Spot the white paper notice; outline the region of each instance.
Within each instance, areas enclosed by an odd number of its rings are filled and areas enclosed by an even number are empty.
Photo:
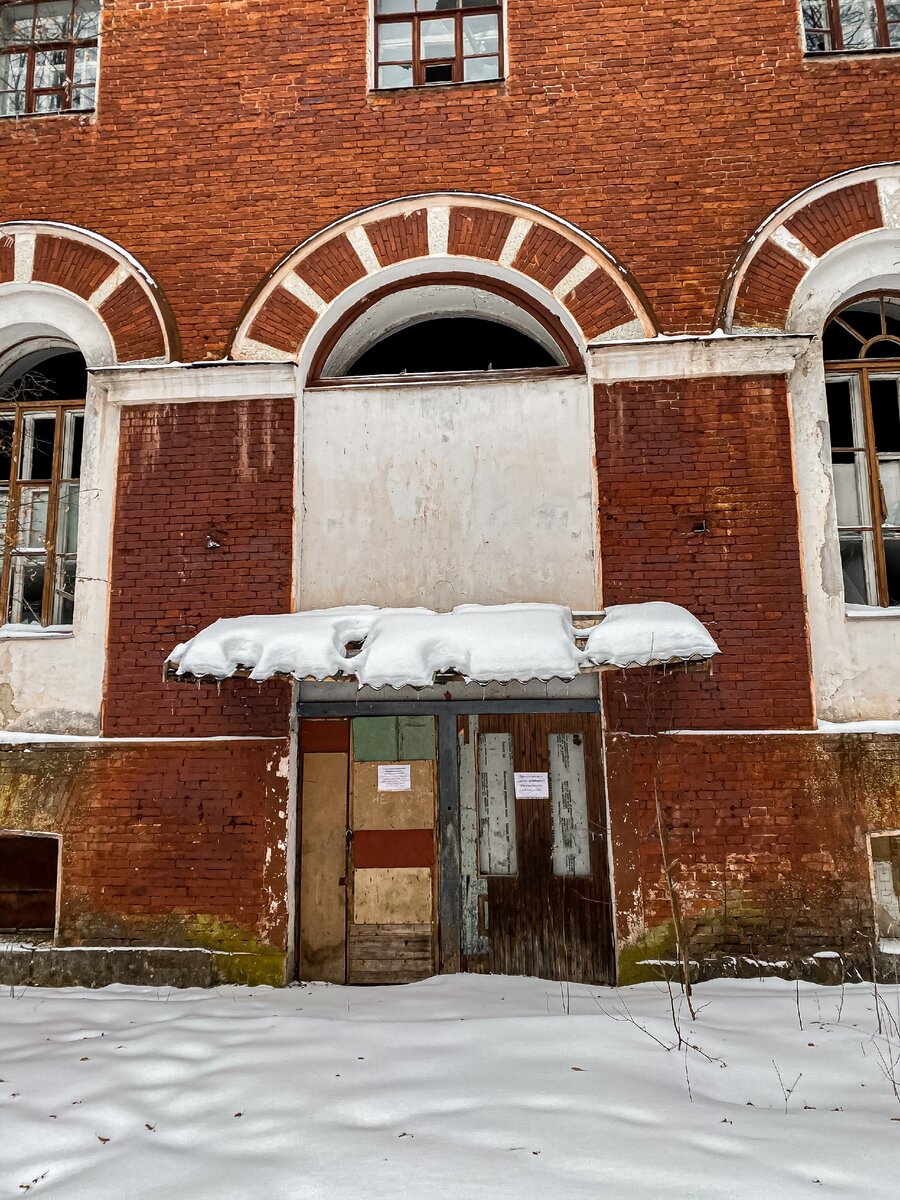
[[[515,795],[517,799],[548,799],[550,794],[549,787],[549,773],[529,772],[515,772],[514,779]]]
[[[403,764],[389,765],[379,764],[377,770],[377,791],[382,792],[399,792],[411,790],[411,769],[409,764]]]

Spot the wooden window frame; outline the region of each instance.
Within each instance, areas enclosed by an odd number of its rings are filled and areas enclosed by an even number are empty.
[[[52,618],[56,585],[61,565],[67,558],[74,558],[77,564],[77,543],[74,551],[60,552],[57,548],[60,488],[66,484],[78,484],[80,493],[81,470],[76,478],[62,477],[62,459],[65,441],[65,418],[68,412],[85,416],[85,400],[17,401],[7,403],[0,400],[0,415],[14,414],[14,422],[9,479],[4,482],[9,486],[6,526],[0,530],[2,541],[2,568],[0,572],[0,627],[8,625],[12,568],[16,559],[34,557],[34,553],[22,553],[17,549],[18,519],[22,494],[39,484],[48,488],[47,520],[43,554],[44,575],[40,622],[32,624],[36,630],[53,626]],[[19,478],[24,418],[33,413],[53,413],[56,419],[51,475],[49,479],[23,480]],[[82,466],[83,462],[83,436],[82,432]]]
[[[456,0],[456,7],[450,9],[381,14],[377,13],[377,0],[374,0],[373,84],[376,91],[407,91],[420,87],[452,86],[460,84],[497,84],[505,78],[504,29],[504,0],[486,0],[470,7],[462,7],[463,0]],[[466,55],[463,49],[463,18],[483,15],[497,16],[498,26],[498,46],[496,54]],[[421,24],[434,19],[454,20],[455,26],[454,53],[453,57],[423,60],[421,56]],[[379,47],[380,31],[383,27],[402,23],[412,24],[412,59],[379,61]],[[498,74],[494,78],[479,80],[464,79],[465,63],[485,58],[498,58]],[[412,67],[412,83],[408,85],[379,85],[379,68],[390,66]],[[451,80],[429,80],[425,78],[426,67],[451,65]]]
[[[78,49],[99,48],[99,21],[102,5],[98,2],[97,8],[98,22],[98,34],[89,38],[75,38],[38,41],[35,32],[35,25],[39,0],[0,0],[0,14],[4,8],[28,4],[33,8],[31,34],[28,41],[6,45],[0,44],[0,56],[7,57],[17,54],[26,55],[25,106],[21,113],[6,113],[4,117],[41,116],[55,116],[64,113],[90,113],[96,110],[97,71],[91,83],[78,83],[78,90],[82,91],[88,87],[93,89],[93,103],[88,107],[73,108],[72,102],[75,85],[75,56]],[[37,54],[64,51],[66,55],[66,76],[62,87],[36,88],[34,83]],[[60,96],[60,108],[48,111],[37,111],[36,98],[46,96]],[[70,0],[72,27],[74,32],[77,0]],[[12,89],[1,88],[0,94],[10,94]]]
[[[805,54],[847,53],[846,54],[870,53],[874,51],[900,51],[900,43],[892,43],[890,39],[891,28],[895,25],[900,32],[900,21],[888,21],[885,0],[868,0],[875,6],[877,43],[871,47],[845,47],[844,42],[844,34],[840,12],[840,0],[822,0],[828,16],[828,27],[807,26],[804,17],[803,24]],[[819,50],[810,49],[808,39],[810,34],[819,35],[827,39],[829,44],[825,49]]]
[[[866,359],[865,355],[871,344],[897,338],[885,333],[884,302],[886,298],[900,300],[893,292],[877,291],[856,297],[831,314],[824,328],[836,321],[861,342],[860,358],[849,360],[825,360],[826,381],[856,379],[862,413],[865,445],[844,447],[831,444],[832,463],[836,454],[850,454],[855,455],[864,453],[867,467],[869,510],[871,525],[850,526],[838,525],[839,533],[872,534],[875,572],[876,606],[890,610],[890,601],[884,540],[884,528],[887,509],[875,436],[870,383],[871,376],[896,376],[900,387],[900,339],[897,344],[897,358]],[[883,332],[863,342],[859,333],[840,318],[842,314],[865,300],[878,298]]]

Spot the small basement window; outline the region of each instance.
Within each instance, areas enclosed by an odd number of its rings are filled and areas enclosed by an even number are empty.
[[[875,900],[876,925],[879,942],[893,942],[900,953],[900,833],[870,834]]]
[[[59,856],[59,839],[52,835],[2,833],[0,837],[0,935],[18,937],[45,937],[54,933],[56,922],[57,885]]]
[[[84,112],[95,109],[100,15],[100,0],[43,0],[29,3],[0,0],[0,116],[48,115],[66,112]]]
[[[376,86],[380,89],[403,88],[426,85],[497,80],[502,77],[501,0],[375,0],[375,56]]]
[[[806,53],[861,52],[883,49],[900,49],[900,4],[892,0],[805,0],[802,4]]]

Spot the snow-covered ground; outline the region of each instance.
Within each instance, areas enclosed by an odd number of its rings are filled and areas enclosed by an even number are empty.
[[[655,984],[616,990],[497,977],[456,976],[398,988],[356,989],[315,985],[284,990],[228,988],[211,991],[113,987],[100,991],[19,989],[0,998],[2,1048],[0,1196],[103,1200],[265,1200],[427,1197],[586,1200],[734,1197],[896,1197],[900,1175],[900,1106],[886,1072],[900,1077],[900,988],[880,988],[884,1034],[879,1038],[871,985],[832,989],[774,981],[705,983],[696,990],[698,1020],[679,1017],[688,1045],[678,1050],[668,992]]]

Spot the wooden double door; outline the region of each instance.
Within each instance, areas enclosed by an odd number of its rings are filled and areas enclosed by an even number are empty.
[[[401,983],[456,969],[600,982],[614,980],[614,962],[599,722],[596,714],[486,715],[451,717],[452,727],[439,739],[436,715],[415,713],[405,716],[301,721],[299,978],[358,984]],[[439,741],[446,761],[437,760]]]

